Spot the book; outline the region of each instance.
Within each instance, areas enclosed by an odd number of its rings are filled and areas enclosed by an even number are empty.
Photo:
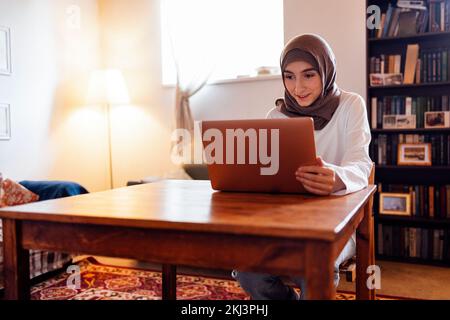
[[[386,13],[382,13],[380,20],[380,27],[377,31],[376,36],[376,38],[380,38],[382,37],[384,25],[386,17]]]
[[[416,84],[420,84],[421,82],[421,59],[418,59],[417,62],[415,74],[416,74],[415,82]]]
[[[404,78],[403,80],[404,84],[413,84],[414,80],[417,62],[418,58],[419,50],[419,45],[417,44],[409,44],[407,47],[406,61],[405,64]]]
[[[418,11],[412,10],[410,11],[403,11],[399,13],[398,22],[398,32],[397,36],[401,37],[402,36],[411,36],[416,34],[417,32],[417,20],[419,15]]]
[[[372,97],[371,100],[371,125],[372,129],[376,129],[377,127],[377,99],[376,97]]]
[[[391,4],[392,3],[389,3],[388,8],[386,13],[386,17],[384,23],[382,35],[382,37],[387,37],[389,25],[391,20],[392,13],[394,8],[393,7]]]

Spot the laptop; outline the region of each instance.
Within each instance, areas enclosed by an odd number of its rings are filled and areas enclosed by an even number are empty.
[[[316,164],[316,154],[314,138],[314,128],[313,119],[309,117],[300,117],[301,118],[209,121],[205,121],[201,123],[203,150],[207,165],[209,178],[213,189],[223,191],[273,193],[303,193],[307,191],[295,177],[295,173],[299,166],[312,165]]]

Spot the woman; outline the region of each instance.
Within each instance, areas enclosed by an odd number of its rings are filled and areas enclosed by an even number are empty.
[[[312,117],[314,121],[316,151],[318,156],[316,165],[300,167],[295,173],[297,180],[311,193],[321,196],[346,194],[360,190],[367,186],[372,164],[368,151],[371,138],[364,99],[357,94],[341,90],[336,83],[336,67],[335,56],[327,42],[317,35],[305,34],[294,38],[288,42],[282,53],[280,62],[285,90],[285,97],[276,101],[276,107],[269,111],[267,118]],[[291,278],[301,289],[301,297],[290,287],[285,285],[278,276],[245,272],[233,271],[233,276],[253,299],[304,299],[305,278]],[[339,280],[339,264],[355,255],[356,247],[354,234],[335,261],[334,283],[337,287]]]

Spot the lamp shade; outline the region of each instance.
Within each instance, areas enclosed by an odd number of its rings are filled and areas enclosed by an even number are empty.
[[[130,100],[124,78],[120,70],[114,69],[102,69],[93,71],[90,77],[87,99],[87,104],[128,104]]]

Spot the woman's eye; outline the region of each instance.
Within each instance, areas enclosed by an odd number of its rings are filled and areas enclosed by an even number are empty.
[[[313,73],[308,73],[304,75],[306,76],[305,77],[308,79],[312,78],[316,75]]]
[[[284,75],[284,78],[288,80],[290,80],[294,79],[294,76],[292,75]]]

